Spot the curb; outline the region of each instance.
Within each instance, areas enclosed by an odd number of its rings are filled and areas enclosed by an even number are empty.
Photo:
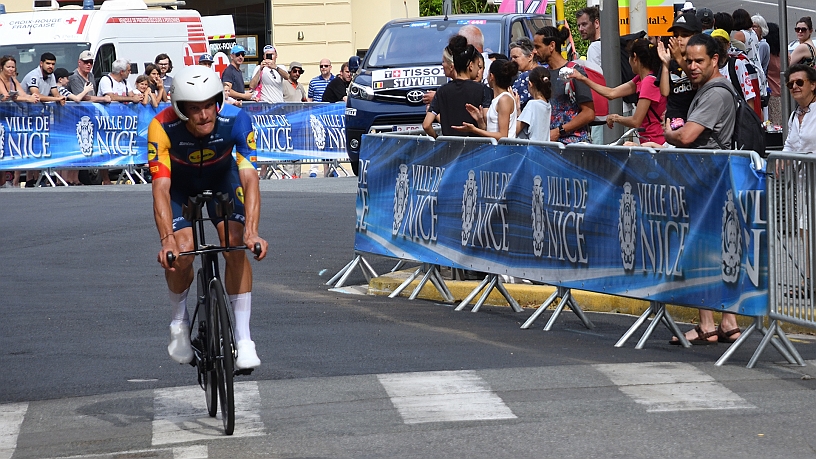
[[[649,301],[572,289],[572,294],[576,301],[584,311],[627,314],[639,316],[649,308]],[[505,283],[505,287],[521,307],[531,311],[536,309],[555,291],[555,287],[547,285],[515,284]],[[414,269],[390,273],[371,279],[368,286],[368,295],[387,296],[409,277]],[[676,322],[695,323],[699,322],[698,309],[690,307],[667,305],[667,310]],[[460,281],[446,280],[446,285],[458,303],[479,285],[480,281]],[[429,281],[419,293],[417,298],[439,302],[446,302]],[[507,302],[495,288],[490,294],[484,304],[492,306],[509,307]],[[787,333],[814,334],[814,329],[781,322],[783,330]],[[744,329],[753,323],[753,317],[738,316],[737,320],[740,328]],[[415,279],[409,286],[401,292],[400,296],[407,298],[420,282]],[[715,321],[719,322],[721,313],[715,312]],[[554,301],[549,308],[554,310],[558,302]]]

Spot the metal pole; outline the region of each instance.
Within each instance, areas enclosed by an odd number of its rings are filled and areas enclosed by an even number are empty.
[[[631,0],[629,8],[629,26],[630,33],[636,33],[640,31],[648,31],[647,10],[646,0]]]
[[[780,78],[781,84],[781,109],[783,120],[782,124],[783,130],[783,144],[787,137],[788,133],[788,126],[787,122],[788,116],[791,112],[790,93],[786,86],[786,81],[784,81],[784,75],[789,66],[789,56],[787,51],[788,37],[788,29],[787,0],[780,0],[779,5],[779,16],[780,66],[781,74]]]
[[[602,63],[607,87],[615,87],[621,84],[620,39],[619,17],[618,10],[618,0],[602,0],[599,5],[600,11],[601,35],[606,38],[602,42]],[[612,129],[604,128],[604,142],[608,144],[620,138],[623,133],[623,126],[617,122]],[[609,113],[622,114],[622,99],[618,98],[609,102]]]

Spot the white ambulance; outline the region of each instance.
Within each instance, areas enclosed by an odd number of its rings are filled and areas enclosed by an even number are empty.
[[[73,71],[76,67],[81,51],[90,50],[95,57],[93,72],[96,80],[109,73],[113,62],[117,59],[128,59],[131,63],[131,83],[143,72],[146,64],[154,62],[156,55],[163,53],[169,55],[175,68],[196,63],[199,55],[210,52],[199,12],[192,10],[168,9],[149,9],[143,0],[106,0],[98,7],[94,6],[93,0],[85,0],[82,10],[76,6],[60,8],[56,0],[34,0],[33,12],[0,14],[0,55],[10,55],[16,57],[19,79],[37,66],[43,53],[50,52],[57,57],[57,66]]]

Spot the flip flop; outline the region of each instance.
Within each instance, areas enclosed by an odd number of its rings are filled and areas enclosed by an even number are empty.
[[[730,337],[735,334],[742,332],[738,327],[734,329],[724,332],[718,327],[717,330],[718,342],[723,343],[731,343],[735,342],[738,338],[731,339]]]
[[[693,345],[714,345],[718,343],[718,341],[711,341],[706,338],[708,338],[717,335],[717,330],[710,332],[703,332],[699,325],[697,325],[694,330],[697,334],[697,338],[687,340]],[[681,345],[681,341],[678,339],[669,340],[669,344],[674,345]]]

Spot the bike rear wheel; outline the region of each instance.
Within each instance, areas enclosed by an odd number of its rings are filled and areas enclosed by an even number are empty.
[[[234,374],[234,358],[233,349],[234,345],[231,331],[227,298],[220,280],[216,280],[211,283],[210,290],[210,307],[217,325],[211,328],[211,335],[218,343],[218,349],[215,362],[215,373],[217,374],[218,392],[224,428],[227,435],[232,435],[235,421],[234,390],[233,382]]]

